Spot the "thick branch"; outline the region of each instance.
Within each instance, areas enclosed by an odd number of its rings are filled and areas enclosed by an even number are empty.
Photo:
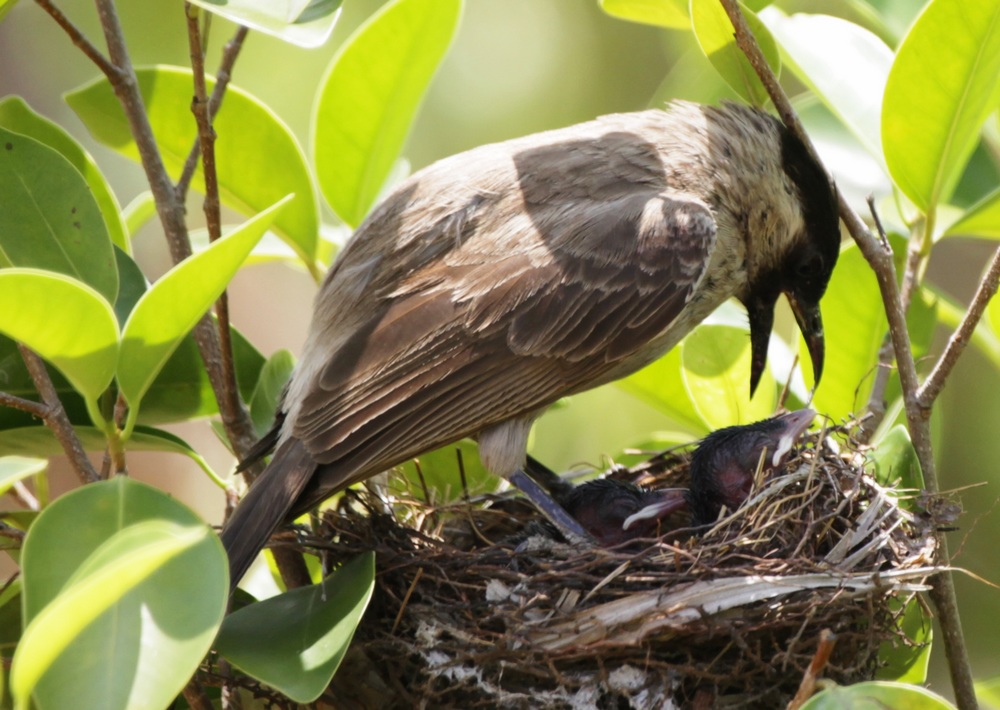
[[[917,395],[919,384],[907,330],[905,311],[899,294],[891,249],[876,240],[842,195],[839,195],[839,212],[842,220],[876,275],[885,308],[902,388],[909,432],[924,475],[926,489],[932,493],[939,491],[930,435],[929,410],[920,405]],[[971,668],[962,630],[952,575],[946,571],[933,577],[932,597],[942,626],[952,683],[958,705],[963,710],[977,707]],[[775,76],[771,71],[739,8],[737,0],[720,0],[734,27],[736,43],[745,54],[767,90],[779,114],[787,126],[802,139],[809,153],[819,162],[818,156]],[[946,537],[939,533],[938,538],[940,564],[946,568],[950,562]]]
[[[100,480],[70,422],[42,360],[38,355],[25,346],[17,344],[28,371],[40,395],[46,411],[44,418],[46,425],[50,428],[62,447],[70,463],[83,483],[91,483]]]

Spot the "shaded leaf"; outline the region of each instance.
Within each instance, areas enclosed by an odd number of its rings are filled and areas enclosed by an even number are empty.
[[[801,706],[801,710],[875,710],[882,708],[905,708],[909,710],[950,710],[954,707],[943,698],[918,686],[880,681],[858,683],[848,686],[835,686],[819,692]]]
[[[104,218],[89,186],[77,169],[57,151],[32,138],[0,128],[0,266],[31,267],[65,274],[91,286],[109,302],[114,302],[118,284],[111,243]]]
[[[57,151],[78,170],[90,188],[102,214],[112,243],[130,254],[130,246],[123,222],[120,206],[106,179],[93,159],[74,138],[59,125],[33,111],[21,97],[9,97],[0,101],[0,126],[34,139]]]
[[[633,395],[643,400],[675,421],[680,428],[694,436],[700,436],[708,433],[709,429],[698,413],[687,390],[682,372],[681,347],[675,347],[655,362],[622,380],[617,380],[616,385]]]
[[[928,666],[930,659],[932,636],[932,619],[918,599],[914,597],[908,600],[900,613],[900,600],[894,596],[887,599],[891,613],[899,613],[897,627],[910,643],[904,643],[901,638],[883,642],[878,655],[879,667],[876,673],[876,679],[918,684],[926,682]]]
[[[943,236],[960,236],[979,237],[993,239],[1000,239],[1000,189],[997,189],[969,208],[963,216],[948,227]]]
[[[2,455],[0,459],[0,496],[5,495],[15,483],[36,475],[45,471],[48,465],[47,459],[20,456]],[[0,452],[4,447],[0,446]]]
[[[274,422],[276,412],[281,394],[292,373],[295,363],[295,358],[288,350],[280,349],[273,354],[265,363],[261,371],[250,400],[250,411],[256,433],[261,436],[269,430]]]
[[[319,584],[297,589],[243,608],[226,618],[215,644],[216,650],[242,671],[301,703],[312,702],[324,691],[340,664],[370,599],[374,586],[374,553],[368,552],[353,558]]]
[[[604,12],[612,16],[631,21],[675,29],[686,29],[690,22],[688,8],[688,0],[599,0],[600,5]]]
[[[372,16],[348,39],[332,61],[322,82],[313,119],[314,158],[319,185],[327,202],[347,225],[357,226],[369,211],[399,154],[426,89],[450,45],[456,30],[462,6],[461,0],[393,0]]]

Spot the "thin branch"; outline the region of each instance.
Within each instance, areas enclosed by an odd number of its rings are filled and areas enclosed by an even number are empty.
[[[994,253],[991,263],[982,279],[965,315],[957,330],[952,334],[944,351],[923,384],[917,392],[917,399],[920,406],[929,409],[940,393],[946,380],[963,351],[968,344],[992,297],[996,294],[1000,280],[1000,247]]]
[[[214,242],[221,237],[221,223],[219,189],[215,158],[215,135],[207,92],[202,39],[199,24],[200,10],[189,3],[185,4],[194,89],[192,108],[198,129],[205,185],[205,197],[203,205],[210,241]],[[236,380],[227,294],[224,290],[217,301],[216,308],[221,355],[222,375],[221,389],[219,401],[220,413],[224,422],[237,421],[242,405]]]
[[[47,411],[44,421],[52,431],[62,447],[70,463],[83,483],[91,483],[100,480],[70,422],[42,360],[36,353],[19,343],[18,346],[23,360]]]
[[[930,410],[922,406],[917,396],[919,384],[907,330],[904,307],[900,297],[891,250],[876,240],[842,195],[838,195],[840,217],[876,275],[888,321],[904,398],[908,427],[928,491],[934,493],[939,490],[931,441],[929,421]],[[946,572],[933,576],[931,596],[937,610],[942,630],[952,683],[958,705],[961,710],[976,708],[977,704],[970,663],[962,629],[952,575]],[[809,153],[819,162],[819,158],[792,107],[765,59],[735,0],[720,0],[734,27],[736,42],[760,77],[784,123],[802,140]],[[937,539],[940,565],[946,568],[950,562],[946,536],[938,532]]]
[[[4,392],[0,392],[0,407],[4,407],[16,409],[27,413],[41,420],[46,420],[49,414],[49,409],[45,405],[35,401],[22,398]]]
[[[222,104],[225,93],[231,78],[232,69],[239,55],[248,32],[248,28],[240,26],[232,38],[225,46],[219,68],[216,74],[216,82],[209,103],[209,116],[213,120]],[[181,176],[175,188],[179,199],[183,201],[196,170],[200,153],[200,141],[196,138],[183,167]]]
[[[73,43],[77,47],[112,81],[118,76],[119,69],[108,60],[59,9],[48,0],[36,0],[36,4],[51,16],[55,21],[67,34]]]
[[[26,534],[25,532],[13,527],[8,524],[0,522],[0,537],[5,537],[16,540],[21,541],[25,538]]]

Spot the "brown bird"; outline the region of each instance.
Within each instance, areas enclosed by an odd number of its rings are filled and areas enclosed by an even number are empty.
[[[673,513],[688,507],[687,489],[650,489],[627,482],[609,478],[601,478],[576,486],[567,495],[558,499],[569,514],[601,545],[613,546],[640,538],[652,538],[657,536],[661,520]]]
[[[783,124],[761,111],[731,103],[716,108],[678,102],[668,109],[607,116],[575,126],[477,148],[433,164],[401,183],[362,223],[330,269],[317,296],[308,338],[271,430],[248,459],[258,458],[276,446],[273,458],[222,531],[234,586],[275,529],[342,489],[426,451],[474,435],[485,467],[517,484],[569,536],[584,536],[581,527],[522,471],[528,434],[534,420],[557,399],[622,377],[657,359],[729,297],[737,297],[748,309],[752,351],[751,393],[763,372],[776,300],[784,291],[806,339],[818,382],[824,358],[819,303],[837,258],[840,240],[835,196],[827,175]]]

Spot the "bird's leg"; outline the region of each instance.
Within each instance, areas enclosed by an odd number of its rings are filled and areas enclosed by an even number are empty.
[[[525,494],[557,528],[567,541],[573,544],[579,544],[594,545],[593,539],[574,518],[569,515],[550,495],[522,470],[518,469],[507,479]]]

